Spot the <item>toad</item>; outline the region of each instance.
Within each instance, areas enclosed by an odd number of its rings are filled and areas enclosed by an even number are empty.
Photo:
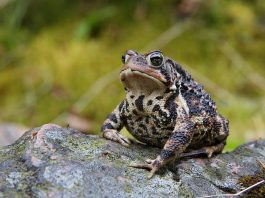
[[[159,168],[186,153],[195,154],[204,154],[210,157],[214,154],[221,153],[225,145],[229,133],[228,120],[218,113],[216,105],[209,95],[199,83],[194,80],[188,72],[184,70],[182,66],[170,58],[163,55],[161,51],[156,50],[145,54],[141,54],[132,50],[127,50],[122,57],[123,66],[120,72],[120,78],[125,90],[126,97],[109,115],[103,124],[102,129],[103,137],[110,140],[115,141],[125,146],[130,145],[130,140],[120,134],[120,130],[124,127],[139,141],[152,146],[162,148],[160,154],[153,160],[147,158],[146,163],[140,164],[136,163],[131,166],[150,170],[149,179],[153,176]]]

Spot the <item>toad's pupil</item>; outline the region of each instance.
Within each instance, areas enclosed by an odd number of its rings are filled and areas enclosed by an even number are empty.
[[[151,57],[150,56],[150,60],[153,66],[160,66],[161,65],[163,60],[162,56],[158,55],[156,55]]]

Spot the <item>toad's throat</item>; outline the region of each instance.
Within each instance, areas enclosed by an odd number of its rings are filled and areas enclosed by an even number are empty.
[[[131,68],[127,68],[127,69],[121,71],[120,76],[122,82],[125,88],[130,91],[135,92],[140,92],[149,93],[149,94],[156,91],[161,91],[166,89],[165,81],[164,83],[159,77],[155,77],[152,75],[150,75],[141,71],[133,70]]]

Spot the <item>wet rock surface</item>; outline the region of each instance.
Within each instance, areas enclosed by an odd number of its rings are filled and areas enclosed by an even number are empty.
[[[256,160],[265,161],[265,140],[261,140],[243,145],[231,152],[218,155],[210,159],[204,158],[183,159],[172,163],[160,171],[151,180],[147,179],[148,172],[145,170],[137,169],[127,166],[133,162],[142,162],[147,158],[155,158],[160,151],[160,149],[135,144],[127,148],[115,143],[101,138],[97,136],[83,134],[73,129],[67,128],[62,128],[53,124],[48,124],[27,132],[18,140],[14,144],[0,148],[0,197],[195,197],[218,194],[239,192],[244,187],[240,181],[245,177],[254,176],[260,173],[260,168]],[[264,185],[259,187],[257,196],[264,196],[262,189]]]

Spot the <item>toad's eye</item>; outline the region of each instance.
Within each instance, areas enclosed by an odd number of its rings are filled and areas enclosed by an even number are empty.
[[[125,55],[122,55],[121,59],[123,64],[125,64],[128,60],[130,56],[127,54],[123,54]]]
[[[121,59],[123,64],[125,64],[125,55],[122,55]]]
[[[150,54],[148,58],[149,59],[148,61],[151,66],[160,67],[163,62],[164,57],[163,56],[161,52],[155,52],[151,54]]]

